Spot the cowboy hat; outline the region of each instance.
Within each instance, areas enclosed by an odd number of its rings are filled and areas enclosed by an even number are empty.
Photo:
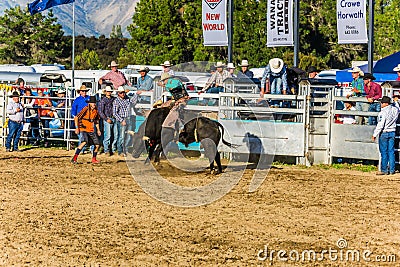
[[[120,65],[115,62],[117,61],[111,61],[111,64],[107,66],[110,67],[117,67]]]
[[[363,76],[363,80],[367,80],[368,79],[373,80],[377,79],[370,73],[365,73],[364,78]]]
[[[171,75],[167,72],[165,72],[161,74],[161,76],[160,80],[163,81],[171,77]]]
[[[59,89],[57,92],[57,94],[63,94],[67,92],[63,89]]]
[[[269,63],[271,70],[273,73],[277,73],[281,72],[282,68],[283,70],[284,63],[282,59],[278,58],[274,58],[270,60]]]
[[[113,92],[114,90],[110,87],[112,86],[106,86],[105,88],[105,92]]]
[[[162,65],[161,63],[161,66],[168,67],[172,66],[172,65],[169,61],[165,61]]]
[[[148,67],[142,66],[141,65],[138,71],[139,72],[146,72],[146,74],[149,70]]]
[[[391,102],[391,98],[387,96],[383,96],[380,100],[381,103],[386,103],[390,104]]]
[[[90,96],[89,100],[86,100],[86,103],[97,103],[97,101],[96,96]]]
[[[242,60],[241,64],[239,64],[239,66],[244,67],[248,67],[249,65],[248,60]]]
[[[400,64],[398,64],[393,70],[393,71],[400,72]]]
[[[13,91],[11,95],[8,96],[12,98],[13,97],[20,97],[20,95],[18,91]]]
[[[354,73],[359,73],[362,77],[364,75],[363,71],[357,66],[356,65],[353,69],[349,70],[349,72]]]
[[[221,62],[217,62],[215,66],[217,68],[221,68],[226,67],[224,66],[226,65]]]
[[[89,90],[85,85],[81,85],[79,89],[77,90],[78,92],[83,91],[89,91]]]
[[[123,86],[119,86],[117,90],[117,92],[125,92],[125,88]]]
[[[226,68],[229,69],[235,69],[235,67],[233,63],[228,63]]]
[[[307,72],[310,73],[314,72],[318,72],[317,68],[314,66],[310,66],[307,68]]]

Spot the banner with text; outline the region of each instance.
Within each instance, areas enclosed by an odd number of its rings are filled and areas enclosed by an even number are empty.
[[[204,44],[206,46],[228,46],[227,23],[226,13],[227,7],[227,0],[202,0],[202,21]]]
[[[338,42],[340,44],[348,44],[367,43],[368,41],[366,26],[366,5],[365,0],[337,0],[337,20]]]
[[[268,0],[267,13],[267,47],[284,46],[294,46],[293,39],[293,0]]]

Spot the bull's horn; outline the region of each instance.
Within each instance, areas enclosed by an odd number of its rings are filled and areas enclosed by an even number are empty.
[[[150,138],[146,136],[143,136],[142,139],[144,141],[148,141]]]
[[[130,130],[128,130],[127,133],[132,136],[136,135],[135,134],[135,132]]]

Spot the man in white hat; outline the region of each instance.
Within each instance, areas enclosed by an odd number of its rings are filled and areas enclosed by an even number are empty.
[[[119,155],[125,157],[126,155],[126,147],[125,136],[128,129],[128,124],[130,123],[131,109],[132,105],[136,105],[137,101],[137,96],[135,93],[130,99],[126,94],[125,90],[121,85],[117,90],[117,96],[113,103],[113,115],[116,121],[117,133],[116,140],[117,138],[117,150]]]
[[[235,73],[234,75],[235,67],[233,63],[228,63],[226,68],[229,73],[231,77],[236,77]]]
[[[141,66],[139,70],[140,76],[137,81],[137,86],[136,84],[137,90],[136,92],[139,96],[142,92],[151,91],[153,88],[153,78],[151,78],[149,74],[148,76],[149,68],[147,67]],[[150,103],[152,97],[148,96],[142,96],[138,98],[138,102],[141,103]]]
[[[400,81],[400,64],[399,64],[392,70],[396,72],[397,72],[398,78],[397,76],[396,81]]]
[[[113,90],[110,86],[106,86],[105,91],[105,95],[100,101],[98,105],[98,112],[100,117],[103,121],[103,143],[104,153],[109,153],[110,157],[116,152],[117,148],[117,128],[115,124],[115,119],[113,115],[113,103],[116,98],[112,96]],[[111,139],[113,139],[111,146],[111,150],[110,147]]]
[[[247,77],[251,79],[254,78],[254,73],[248,69],[249,67],[249,65],[248,60],[243,60],[242,59],[241,64],[238,65],[242,68],[241,69],[238,73],[238,77]]]
[[[163,70],[159,73],[158,74],[160,77],[162,74],[163,73],[168,73],[172,76],[176,75],[175,74],[173,70],[171,69],[172,63],[171,65],[170,61],[165,61],[164,63],[160,64],[163,68]]]
[[[353,79],[351,83],[352,90],[351,94],[347,95],[347,98],[354,97],[365,98],[366,94],[364,90],[364,82],[362,76],[364,76],[364,74],[362,70],[357,66],[356,66],[350,70],[351,74]],[[356,102],[356,106],[355,107],[357,111],[368,111],[369,105],[368,103],[362,102]],[[363,124],[364,118],[361,116],[356,116],[357,125],[358,124]]]
[[[269,62],[264,71],[261,82],[261,90],[260,94],[263,99],[264,94],[269,94],[267,93],[276,94],[287,94],[289,90],[288,82],[287,77],[287,68],[282,59],[278,58],[272,58]],[[280,105],[281,101],[271,101],[272,106],[276,106]]]
[[[119,63],[118,65],[115,61],[112,61],[109,67],[111,67],[111,71],[106,74],[99,79],[99,83],[102,84],[102,83],[107,80],[112,82],[114,89],[118,88],[120,86],[124,86],[128,85],[131,86],[130,82],[126,79],[125,74],[118,70]]]
[[[205,93],[203,92],[212,93],[218,93],[223,91],[223,82],[226,78],[231,77],[231,74],[226,70],[224,70],[225,65],[221,62],[216,62],[218,63],[214,66],[216,67],[216,72],[209,78],[204,87],[199,93]]]

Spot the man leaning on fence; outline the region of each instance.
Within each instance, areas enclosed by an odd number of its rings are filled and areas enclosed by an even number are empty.
[[[364,82],[364,91],[365,91],[368,102],[367,104],[369,105],[368,110],[370,112],[378,112],[381,110],[381,106],[378,100],[382,97],[382,90],[381,86],[377,83],[376,83],[372,81],[376,79],[371,73],[366,73],[363,78]],[[377,124],[377,120],[375,116],[370,116],[368,119],[368,124],[371,125],[375,125]]]
[[[357,66],[352,69],[348,71],[352,73],[351,74],[353,79],[351,83],[352,91],[351,89],[351,94],[347,95],[347,98],[353,97],[357,97],[361,98],[365,97],[366,94],[364,88],[364,84],[362,76],[364,76],[364,75],[363,71]],[[368,111],[369,105],[368,103],[362,102],[357,101],[356,104],[355,109],[358,111]],[[357,116],[356,119],[358,124],[363,124],[363,117],[361,116]]]
[[[373,134],[372,139],[374,142],[378,136],[379,138],[379,150],[381,155],[381,159],[380,172],[377,173],[378,175],[393,174],[395,173],[395,153],[394,149],[395,139],[396,124],[399,114],[399,110],[395,106],[390,104],[391,100],[388,96],[383,96],[380,102],[381,108],[382,108],[378,116],[378,123]]]

